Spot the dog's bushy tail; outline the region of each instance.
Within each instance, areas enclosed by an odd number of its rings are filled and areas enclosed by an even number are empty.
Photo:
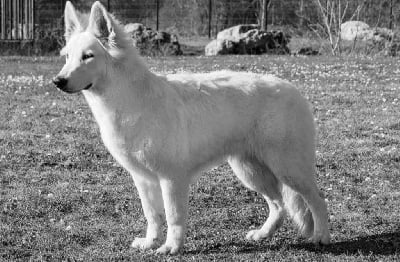
[[[292,219],[298,227],[300,233],[303,237],[308,238],[312,236],[313,232],[314,223],[311,212],[306,203],[301,195],[292,189],[288,185],[283,184],[282,191],[282,195],[286,210],[288,214]]]

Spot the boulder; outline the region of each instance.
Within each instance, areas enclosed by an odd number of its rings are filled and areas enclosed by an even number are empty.
[[[359,21],[349,21],[341,24],[341,38],[344,40],[352,41],[356,40],[367,41],[381,42],[390,41],[393,39],[394,35],[393,31],[387,28],[383,28],[377,27],[372,28],[367,24],[363,22]]]
[[[383,42],[392,41],[394,37],[394,32],[391,30],[387,28],[375,27],[377,28],[372,28],[369,33],[366,40],[372,40],[378,42]]]
[[[182,55],[182,51],[177,36],[166,32],[153,30],[144,26],[143,24],[137,23],[132,23],[125,25],[124,30],[131,36],[133,40],[133,44],[138,48],[139,52],[143,55],[152,55],[150,56],[159,55]]]
[[[352,41],[357,38],[358,39],[363,39],[370,29],[369,25],[363,22],[359,21],[350,21],[343,23],[341,26],[341,38],[344,40]]]
[[[232,49],[233,43],[232,41],[220,39],[215,39],[210,42],[210,43],[206,45],[205,50],[205,55],[208,56],[213,56],[218,55],[229,54],[231,49]]]
[[[394,32],[388,28],[376,27],[371,28],[366,24],[362,22],[358,21],[349,21],[342,24],[341,27],[341,38],[345,40],[354,41],[356,40],[365,42],[366,45],[372,50],[376,50],[377,53],[381,53],[390,56],[397,56],[400,50],[400,39],[396,36]]]
[[[208,56],[231,54],[261,54],[265,53],[284,54],[291,53],[287,46],[290,38],[281,31],[274,31],[268,32],[259,30],[257,25],[240,25],[229,28],[219,32],[216,39],[211,41],[205,48],[205,55]]]
[[[138,32],[142,33],[143,32],[145,28],[143,24],[139,23],[129,23],[124,26],[125,31],[129,33],[130,34],[134,34],[132,33]]]
[[[234,42],[238,42],[242,37],[243,39],[243,35],[250,30],[257,29],[259,28],[259,26],[255,24],[242,24],[244,25],[239,25],[228,28],[221,31],[217,34],[217,39],[225,40],[229,40]]]

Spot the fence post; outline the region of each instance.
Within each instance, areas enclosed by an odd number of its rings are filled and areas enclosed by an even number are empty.
[[[6,9],[5,4],[5,0],[0,0],[1,6],[1,16],[0,20],[1,19],[0,23],[1,27],[1,39],[5,39],[6,38],[5,27],[6,29],[5,24],[5,20],[6,22],[5,16],[5,12],[6,14],[5,9]]]
[[[35,41],[36,35],[36,31],[35,33],[36,27],[35,23],[36,21],[36,8],[35,1],[33,0],[29,0],[31,1],[32,15],[31,22],[32,20],[32,37]]]
[[[212,0],[209,0],[209,17],[208,21],[209,19],[208,24],[208,36],[210,40],[211,37],[211,27],[212,11]]]
[[[299,16],[300,20],[299,23],[302,28],[304,27],[304,0],[300,0],[300,8],[299,12],[300,14],[300,18]]]
[[[390,0],[390,10],[389,25],[389,29],[391,29],[392,31],[393,27],[393,20],[394,16],[393,11],[393,0]]]
[[[159,0],[156,0],[156,31],[159,31]]]
[[[261,30],[263,31],[267,31],[267,27],[268,13],[268,8],[269,0],[262,0],[261,11]]]

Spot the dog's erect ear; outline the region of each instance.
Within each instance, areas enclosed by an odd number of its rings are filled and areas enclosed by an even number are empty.
[[[104,6],[98,1],[96,1],[92,6],[90,15],[89,19],[89,23],[88,30],[92,32],[96,37],[102,40],[108,40],[108,42],[110,42],[115,38],[114,23],[113,19],[112,18],[108,13]]]
[[[65,7],[64,15],[65,29],[65,38],[67,42],[70,38],[75,32],[82,31],[81,25],[74,7],[70,1],[67,1]]]

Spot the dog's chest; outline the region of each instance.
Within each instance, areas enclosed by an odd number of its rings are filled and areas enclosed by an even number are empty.
[[[141,162],[146,162],[145,152],[149,153],[155,151],[151,129],[147,128],[145,121],[143,121],[140,115],[129,115],[129,117],[123,115],[123,114],[119,114],[115,117],[107,119],[103,118],[97,121],[99,125],[102,139],[106,147],[116,160],[125,168],[129,170],[137,168],[138,165],[142,166],[146,165]]]
[[[102,138],[104,143],[108,149],[112,154],[125,154],[129,151],[140,150],[142,142],[144,139],[142,128],[140,124],[140,115],[131,114],[128,116],[118,112],[117,112],[110,116],[106,117],[96,118],[99,125]]]

